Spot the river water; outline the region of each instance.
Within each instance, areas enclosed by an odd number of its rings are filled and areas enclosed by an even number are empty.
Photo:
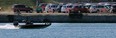
[[[23,29],[16,27],[13,26],[12,23],[0,23],[0,38],[115,38],[116,36],[116,23],[52,23],[52,25],[45,27],[40,27],[36,28],[32,29],[34,28],[28,29]]]

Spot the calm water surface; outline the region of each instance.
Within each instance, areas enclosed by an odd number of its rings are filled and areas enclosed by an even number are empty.
[[[36,28],[32,29],[34,28],[28,29],[23,29],[17,28],[13,26],[11,25],[13,24],[7,23],[0,23],[0,38],[116,38],[116,23],[54,23],[50,26],[46,27],[40,27]]]

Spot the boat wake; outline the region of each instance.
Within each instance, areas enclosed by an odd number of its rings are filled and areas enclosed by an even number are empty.
[[[0,29],[19,29],[19,27],[16,27],[11,24],[6,24],[4,25],[0,25]]]

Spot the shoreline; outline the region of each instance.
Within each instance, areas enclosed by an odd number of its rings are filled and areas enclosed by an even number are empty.
[[[9,23],[15,21],[16,21],[22,22],[22,20],[26,20],[27,19],[35,23],[42,23],[44,19],[48,19],[50,22],[55,23],[116,23],[116,19],[115,21],[116,17],[116,14],[110,13],[111,14],[107,13],[83,13],[83,16],[81,17],[77,15],[73,17],[74,16],[70,17],[71,16],[67,13],[23,13],[19,15],[16,15],[12,13],[11,14],[7,13],[8,14],[4,13],[0,13],[0,23]]]

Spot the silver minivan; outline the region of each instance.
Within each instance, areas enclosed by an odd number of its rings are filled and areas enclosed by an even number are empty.
[[[45,10],[47,13],[50,12],[54,13],[55,11],[56,9],[57,11],[57,6],[59,5],[55,4],[48,4],[45,8]]]

